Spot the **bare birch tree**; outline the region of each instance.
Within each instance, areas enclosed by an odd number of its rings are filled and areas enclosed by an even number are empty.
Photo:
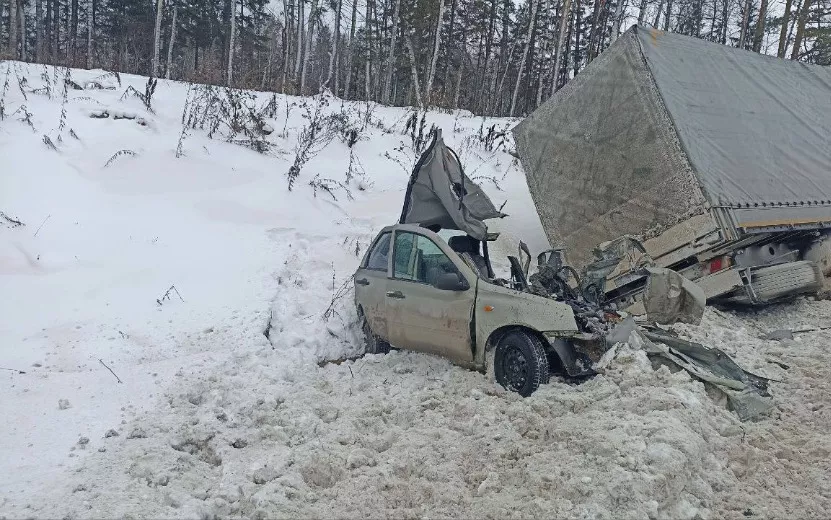
[[[786,53],[788,34],[788,27],[790,19],[792,0],[786,0],[784,10],[779,40],[777,56],[780,58],[784,58]]]
[[[525,46],[521,60],[518,67],[517,78],[511,102],[509,113],[510,116],[514,116],[525,64],[530,50],[531,38],[535,27],[537,11],[539,3],[539,1],[531,0],[531,14],[529,20]]]
[[[93,22],[93,0],[90,0],[87,6],[87,38],[86,61],[86,69],[92,69],[93,40],[94,25]]]
[[[236,43],[236,0],[231,0],[230,25],[230,37],[227,70],[227,78],[226,83],[228,87],[233,87],[233,65]]]
[[[157,0],[156,5],[156,11],[154,35],[153,57],[151,65],[150,77],[158,77],[159,65],[160,41],[162,16],[163,10],[163,0]]]
[[[419,108],[424,108],[424,104],[420,92],[415,55],[411,36],[408,36],[407,41],[407,45],[411,70],[411,74],[413,83],[413,88]]]
[[[614,15],[612,41],[618,38],[620,34],[624,11],[624,5],[626,2],[626,0],[617,0],[617,2]]]
[[[8,48],[9,55],[16,59],[18,56],[18,44],[17,31],[18,27],[17,22],[17,14],[18,0],[9,0],[9,25]]]
[[[45,57],[43,55],[43,41],[44,37],[43,28],[43,0],[36,0],[35,3],[35,35],[36,39],[35,44],[35,60],[39,62],[43,61]]]
[[[23,61],[27,61],[27,50],[26,46],[27,42],[26,33],[26,16],[25,3],[21,0],[20,1],[20,5],[18,9],[19,36],[19,59]]]
[[[309,15],[307,34],[305,45],[305,50],[302,62],[300,84],[300,94],[304,95],[306,91],[306,80],[309,60],[311,55],[312,45],[314,33],[314,23],[318,6],[318,0],[312,0],[312,3]]]
[[[638,13],[637,23],[639,26],[642,25],[646,14],[647,0],[641,0]],[[714,5],[715,7],[715,3],[714,1]]]
[[[537,87],[536,98],[536,106],[540,105],[542,101],[542,94],[545,82],[544,79],[547,75],[541,71]],[[543,9],[543,19],[546,20],[546,25],[542,28],[542,32],[548,32],[549,2],[548,0],[544,0]],[[544,59],[548,52],[548,46],[549,38],[546,38],[543,43],[541,59]]]
[[[334,26],[331,51],[330,52],[330,57],[327,75],[324,85],[328,88],[336,71],[335,67],[336,67],[338,53],[340,33],[340,28],[342,5],[343,0],[338,0],[336,16]],[[337,81],[335,81],[335,88],[333,89],[336,94],[337,91]]]
[[[764,35],[766,18],[767,14],[768,0],[761,0],[761,2],[755,31],[752,50],[757,53],[761,51],[761,46]]]
[[[350,31],[348,43],[347,75],[344,91],[344,97],[348,99],[350,98],[351,87],[353,71],[354,49],[354,44],[357,19],[357,0],[352,0],[352,9]]]
[[[739,49],[745,47],[749,21],[749,14],[752,0],[746,0],[744,6],[743,16],[740,30],[740,34],[738,44]]]
[[[178,5],[174,3],[173,15],[170,35],[167,52],[167,56],[165,72],[165,79],[170,79],[172,66],[173,51],[176,39],[177,25]]]
[[[295,82],[299,78],[301,66],[302,54],[304,47],[304,32],[303,30],[305,21],[304,10],[304,0],[298,0],[297,32],[297,52],[294,69],[294,78]]]
[[[552,84],[551,93],[552,97],[558,89],[560,64],[563,54],[563,49],[569,20],[571,15],[571,0],[564,0],[560,21],[558,32],[558,40],[553,67],[553,74],[554,78]]]
[[[389,103],[392,90],[393,69],[394,69],[398,27],[401,0],[395,0],[395,4],[392,23],[391,39],[387,63],[386,74],[383,93],[381,100],[382,103]]]
[[[444,15],[445,5],[444,0],[439,0],[439,4],[435,35],[432,57],[430,63],[429,72],[425,88],[425,97],[428,104],[431,102],[432,94],[432,88],[439,54],[441,39],[441,29]]]
[[[805,31],[805,27],[812,4],[812,0],[804,0],[803,4],[799,12],[793,46],[790,58],[793,60],[797,60],[800,54],[800,50],[804,36]]]
[[[372,0],[366,0],[365,23],[367,43],[367,50],[365,64],[365,98],[368,102],[372,97],[371,80],[371,74],[373,57],[372,32],[372,27],[371,23],[372,19],[372,13],[371,8]]]

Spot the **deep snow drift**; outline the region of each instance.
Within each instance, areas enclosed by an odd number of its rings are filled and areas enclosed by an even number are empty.
[[[757,339],[763,332],[778,328],[813,328],[829,322],[831,302],[800,301],[747,315],[708,310],[702,326],[676,328],[683,334],[725,350],[750,370],[780,381],[770,384],[778,411],[758,423],[741,423],[699,382],[664,368],[654,370],[641,351],[624,346],[609,371],[579,386],[555,381],[527,400],[503,391],[488,376],[457,368],[438,358],[405,352],[341,361],[362,353],[349,292],[340,291],[377,229],[396,220],[417,148],[405,127],[413,111],[323,98],[275,97],[267,116],[269,153],[263,155],[203,129],[188,129],[180,147],[184,101],[196,98],[196,88],[160,80],[149,112],[137,96],[122,96],[129,85],[143,93],[146,78],[71,70],[72,82],[113,88],[64,91],[64,69],[0,62],[0,89],[6,118],[0,122],[0,212],[0,262],[0,360],[1,372],[0,517],[319,517],[324,516],[658,518],[823,516],[831,506],[828,457],[831,452],[827,351],[831,338],[827,331],[807,332],[783,343]],[[493,253],[495,261],[514,251],[520,236],[536,252],[547,246],[510,143],[488,145],[487,129],[505,130],[513,121],[428,111],[425,124],[442,126],[446,142],[457,149],[468,172],[511,217],[494,224],[503,234]],[[358,132],[352,149],[339,135],[304,166],[291,192],[285,175],[294,161],[297,142],[318,106]],[[331,180],[332,194],[308,185],[314,178]],[[267,107],[273,96],[252,93],[254,107]],[[347,180],[351,156],[356,173]]]

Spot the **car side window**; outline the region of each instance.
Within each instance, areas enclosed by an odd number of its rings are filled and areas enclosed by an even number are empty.
[[[365,268],[372,270],[386,271],[388,266],[388,258],[392,232],[386,232],[378,239],[369,254]]]
[[[441,274],[448,273],[458,273],[458,270],[448,256],[430,239],[422,235],[408,232],[396,232],[394,248],[394,278],[419,282],[434,285]]]

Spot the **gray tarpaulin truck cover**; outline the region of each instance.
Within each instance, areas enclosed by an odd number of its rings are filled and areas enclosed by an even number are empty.
[[[785,60],[698,39],[639,28],[636,32],[644,56],[690,162],[698,175],[705,194],[713,205],[742,207],[760,204],[831,204],[831,68]]]
[[[423,153],[411,174],[399,223],[419,224],[425,226],[437,224],[443,228],[460,230],[479,240],[486,240],[487,230],[484,220],[503,217],[480,187],[467,177],[455,152],[446,146],[442,138],[440,130],[436,130],[431,143]]]
[[[625,234],[637,234],[647,239],[711,207],[726,208],[740,227],[783,221],[794,223],[831,221],[831,70],[642,27],[633,27],[548,101],[515,127],[514,134],[531,193],[550,240],[565,247],[574,263],[582,266],[594,244]]]

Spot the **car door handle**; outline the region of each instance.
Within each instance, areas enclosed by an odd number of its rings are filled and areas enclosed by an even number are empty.
[[[391,298],[401,299],[405,298],[404,294],[400,291],[391,291],[386,293],[387,296]]]
[[[366,286],[370,284],[369,280],[365,278],[361,279],[357,279],[356,282],[357,284]]]

